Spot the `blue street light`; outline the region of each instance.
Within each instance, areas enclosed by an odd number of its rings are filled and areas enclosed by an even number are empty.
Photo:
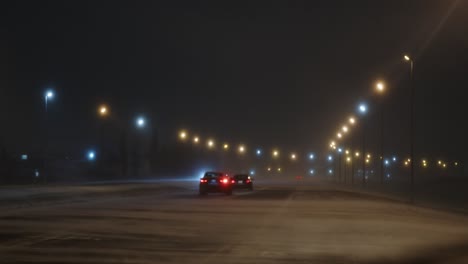
[[[262,151],[259,149],[256,150],[256,155],[259,156],[262,154]]]
[[[328,161],[330,161],[330,163],[333,159],[333,158],[330,154],[328,157]]]
[[[359,112],[363,114],[367,112],[367,106],[363,103],[362,102],[359,106]]]
[[[254,169],[253,171],[252,169],[250,172],[250,175],[254,175],[255,173]]]
[[[333,170],[331,169],[329,169],[328,172],[329,174],[333,174]]]
[[[96,157],[96,155],[94,151],[88,151],[87,155],[87,159],[90,161],[94,161]]]
[[[393,162],[396,162],[398,160],[396,159],[398,158],[394,157],[392,158]]]
[[[314,159],[314,154],[310,153],[312,154],[309,154],[309,159],[312,160]]]
[[[388,166],[390,162],[389,161],[387,158],[384,162],[386,166],[387,165]]]
[[[314,170],[312,169],[308,172],[312,175],[314,174]]]
[[[338,152],[341,153],[342,152],[342,148],[338,148]]]
[[[139,128],[144,128],[146,124],[146,121],[144,117],[138,117],[136,120],[136,126]]]
[[[49,89],[45,92],[44,96],[45,104],[45,109],[47,113],[48,107],[48,101],[53,99],[55,94],[54,94],[53,90]]]

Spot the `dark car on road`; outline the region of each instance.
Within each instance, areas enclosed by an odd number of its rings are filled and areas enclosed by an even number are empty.
[[[233,176],[234,184],[234,188],[237,189],[244,189],[253,190],[253,179],[250,175],[246,174],[237,174]]]
[[[208,193],[224,193],[227,195],[231,195],[232,193],[234,180],[226,173],[220,172],[206,172],[200,180],[199,187],[199,195],[205,195]]]

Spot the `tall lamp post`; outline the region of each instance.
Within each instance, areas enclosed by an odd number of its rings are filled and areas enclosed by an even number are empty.
[[[366,123],[363,118],[362,127],[362,152],[364,155],[366,146],[365,138],[365,134],[366,126],[365,128]],[[362,158],[362,174],[363,172],[362,179],[362,183],[364,187],[366,183],[366,181],[365,175],[366,163],[365,158]],[[365,104],[361,103],[359,106],[359,111],[361,115],[364,115],[367,111],[367,107]]]
[[[414,160],[415,162],[414,155],[414,128],[415,130],[414,121],[414,104],[415,98],[414,77],[413,73],[414,65],[414,60],[410,57],[408,55],[404,55],[404,60],[410,63],[410,160],[411,158],[410,167],[410,202],[413,203],[414,201],[414,165]]]
[[[45,113],[45,138],[44,155],[44,159],[43,163],[44,169],[45,170],[47,166],[47,161],[49,140],[48,125],[48,108],[49,100],[53,99],[55,95],[53,90],[49,89],[44,93]],[[44,170],[44,183],[47,183],[47,174]]]
[[[381,100],[381,104],[380,106],[381,110],[380,115],[381,113],[380,120],[380,141],[381,139],[380,146],[380,183],[383,184],[384,174],[383,170],[384,164],[383,155],[384,157],[383,151],[384,153],[384,102],[382,97]],[[376,85],[376,91],[381,94],[383,94],[385,89],[385,84],[384,86],[383,82],[378,82]]]

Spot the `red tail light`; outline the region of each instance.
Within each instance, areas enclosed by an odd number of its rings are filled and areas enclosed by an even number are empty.
[[[246,183],[250,183],[251,181],[252,180],[248,179],[247,178]]]
[[[236,180],[231,180],[231,184],[232,182],[234,185],[235,181]]]
[[[205,179],[200,179],[201,184],[202,183],[205,183],[209,180]]]
[[[227,184],[229,182],[227,178],[223,178],[225,179],[222,179],[222,183]]]

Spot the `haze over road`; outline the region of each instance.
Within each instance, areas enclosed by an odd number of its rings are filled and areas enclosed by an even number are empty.
[[[0,263],[468,263],[468,216],[422,208],[383,198],[342,190],[315,182],[302,182],[279,185],[271,184],[258,184],[254,192],[238,191],[232,196],[213,194],[203,197],[197,195],[196,183],[163,183],[56,187],[55,192],[48,186],[45,193],[36,188],[19,191],[1,203],[0,222]]]

